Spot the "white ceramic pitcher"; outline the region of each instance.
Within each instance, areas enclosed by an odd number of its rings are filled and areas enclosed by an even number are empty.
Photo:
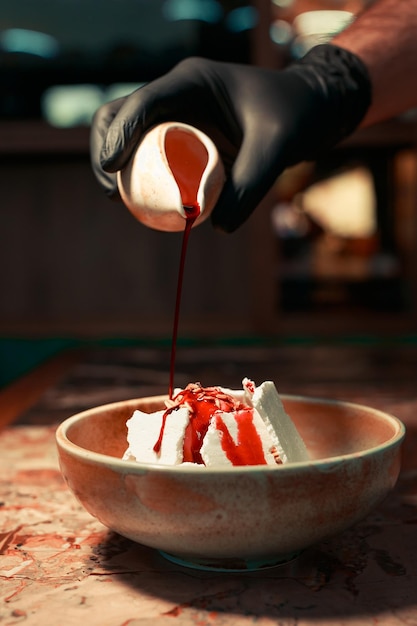
[[[200,213],[194,224],[196,225],[208,217],[220,194],[225,178],[224,168],[215,145],[210,138],[198,129],[182,123],[168,122],[154,127],[143,137],[126,168],[119,172],[117,177],[119,190],[123,201],[128,208],[139,221],[152,228],[164,231],[177,231],[184,230],[187,215],[184,207],[199,207]]]

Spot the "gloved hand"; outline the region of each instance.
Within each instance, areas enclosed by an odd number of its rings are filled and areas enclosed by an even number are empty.
[[[99,181],[109,196],[118,197],[114,172],[124,167],[145,131],[164,121],[179,121],[194,125],[210,136],[217,146],[227,172],[227,181],[212,215],[212,225],[230,233],[247,219],[285,168],[305,160],[313,160],[353,131],[359,125],[371,101],[371,86],[367,71],[360,59],[344,49],[326,43],[314,48],[300,61],[281,71],[188,57],[167,74],[141,88],[130,95],[101,107],[94,118],[91,136],[91,154],[93,169]]]

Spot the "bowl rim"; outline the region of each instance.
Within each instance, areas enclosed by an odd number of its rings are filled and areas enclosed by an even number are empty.
[[[322,458],[273,466],[269,465],[260,465],[216,467],[208,467],[191,464],[167,465],[126,460],[86,449],[72,442],[68,436],[68,432],[72,425],[83,420],[88,415],[132,405],[132,410],[138,401],[164,401],[169,397],[166,394],[127,399],[95,406],[72,415],[61,422],[56,428],[55,435],[57,447],[85,461],[95,462],[123,473],[136,473],[141,474],[147,471],[167,472],[177,474],[194,474],[200,476],[206,476],[216,474],[236,475],[242,473],[278,472],[287,474],[293,471],[315,468],[322,471],[329,471],[337,464],[371,456],[401,445],[405,436],[406,428],[403,422],[395,416],[380,409],[354,402],[335,399],[289,394],[279,394],[282,400],[296,401],[306,404],[323,404],[329,406],[340,406],[372,413],[376,417],[391,424],[395,429],[394,435],[382,443],[375,446],[354,452]]]

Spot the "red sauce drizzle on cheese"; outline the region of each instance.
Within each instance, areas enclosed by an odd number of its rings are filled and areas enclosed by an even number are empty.
[[[235,415],[237,426],[237,442],[234,441],[223,420],[221,415],[216,415],[216,428],[222,433],[221,442],[222,448],[228,458],[234,466],[255,465],[263,465],[267,464],[264,453],[261,439],[253,422],[253,409],[244,409],[237,412]]]
[[[185,432],[183,448],[183,462],[191,462],[199,464],[204,464],[201,454],[201,447],[212,417],[216,418],[216,427],[222,432],[221,445],[227,457],[233,465],[255,465],[266,464],[261,441],[253,422],[253,410],[216,387],[204,388],[196,384],[189,384],[186,388],[178,393],[172,400],[172,405],[165,411],[159,436],[154,448],[155,453],[160,451],[167,417],[173,411],[182,406],[186,406],[190,412],[190,420]],[[220,416],[223,412],[228,413],[232,412],[236,413],[238,433],[236,443],[231,436]]]

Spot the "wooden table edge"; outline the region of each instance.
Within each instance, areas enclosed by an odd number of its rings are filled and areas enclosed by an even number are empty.
[[[82,359],[84,351],[80,349],[70,349],[53,356],[24,375],[20,377],[0,390],[0,431],[15,421],[23,413],[35,405],[44,392],[54,385],[68,373],[72,367]]]

